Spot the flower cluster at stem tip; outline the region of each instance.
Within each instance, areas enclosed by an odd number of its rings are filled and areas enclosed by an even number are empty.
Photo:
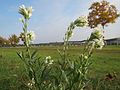
[[[24,25],[23,30],[25,32],[21,32],[20,37],[22,41],[28,45],[29,43],[30,45],[30,41],[31,42],[35,39],[35,35],[34,31],[28,31],[27,28],[27,24],[28,24],[27,20],[29,20],[32,15],[32,11],[33,11],[32,7],[26,7],[23,5],[19,7],[19,13],[25,18],[21,18],[20,20],[23,24]]]
[[[80,27],[87,27],[88,25],[88,20],[87,16],[80,16],[79,18],[74,21],[75,26]]]
[[[65,35],[65,39],[68,40],[73,36],[73,29],[76,27],[87,27],[88,25],[88,20],[86,16],[82,16],[80,17],[70,24],[70,26],[69,26],[67,31]]]
[[[99,27],[95,27],[97,28],[94,28],[94,32],[92,32],[90,38],[89,39],[89,43],[93,43],[94,44],[94,48],[98,49],[102,49],[105,44],[104,43],[104,39],[103,32]]]
[[[30,19],[30,18],[32,15],[33,10],[32,7],[28,7],[28,8],[23,5],[19,7],[19,13],[24,16],[25,19]]]

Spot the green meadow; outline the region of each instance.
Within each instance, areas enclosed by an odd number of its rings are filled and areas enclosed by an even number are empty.
[[[116,87],[117,89],[115,90],[120,90],[120,81],[119,83],[120,77],[120,46],[116,46],[114,45],[112,46],[106,46],[101,50],[95,50],[91,59],[91,62],[92,64],[90,68],[89,77],[90,78],[93,80],[96,80],[98,83],[97,79],[98,80],[104,80],[107,74],[113,74],[114,72],[115,77],[113,80],[107,81],[108,88],[110,84],[111,89],[108,90],[114,90],[111,88]],[[17,48],[0,48],[0,90],[27,90],[24,88],[26,88],[24,84],[25,80],[25,70],[23,62],[20,59],[17,55],[16,52],[22,51],[26,50],[22,47],[21,48],[15,47]],[[35,47],[30,50],[38,49],[38,55],[42,58],[40,59],[44,60],[46,56],[51,56],[53,60],[56,60],[60,58],[59,53],[58,55],[57,49],[61,49],[63,47],[55,46],[42,46],[38,47]],[[74,58],[79,55],[82,51],[83,50],[83,46],[71,46],[69,50],[69,54]]]

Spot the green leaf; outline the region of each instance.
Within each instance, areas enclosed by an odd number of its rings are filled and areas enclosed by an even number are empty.
[[[29,76],[32,81],[33,75],[33,71],[31,67],[29,69]]]
[[[23,59],[22,52],[17,52],[17,55],[21,58],[19,59]]]
[[[78,73],[74,78],[74,83],[78,81],[80,76],[80,75],[79,71]]]
[[[62,75],[66,82],[69,84],[69,82],[65,72],[63,72],[65,71],[61,69]]]
[[[33,59],[37,53],[38,50],[36,50],[32,53],[31,58]]]

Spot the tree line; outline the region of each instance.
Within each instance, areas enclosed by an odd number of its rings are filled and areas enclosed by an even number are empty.
[[[18,45],[20,41],[20,39],[17,35],[13,34],[14,35],[9,36],[9,38],[5,38],[1,36],[0,37],[0,47],[6,47],[13,46],[14,47]]]

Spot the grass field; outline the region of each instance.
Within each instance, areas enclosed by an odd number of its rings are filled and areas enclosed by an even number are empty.
[[[22,87],[23,83],[22,77],[23,77],[25,71],[23,62],[20,60],[16,53],[17,52],[25,49],[23,48],[0,48],[0,90],[24,90],[19,88]],[[117,78],[117,82],[118,81],[120,80],[120,46],[107,46],[102,50],[96,50],[91,59],[92,64],[90,68],[90,77],[96,79],[104,79],[106,74],[111,73],[116,73]],[[59,55],[57,51],[57,48],[61,48],[62,47],[54,46],[43,46],[39,47],[32,48],[34,49],[38,49],[38,53],[40,57],[44,59],[45,57],[50,55],[53,59],[53,60],[57,60],[58,57],[59,59]],[[71,56],[72,55],[75,56],[80,54],[82,51],[83,47],[81,46],[72,46],[69,51]],[[120,87],[120,83],[118,82],[117,83],[118,87]],[[114,85],[115,82],[111,83]],[[108,90],[112,90],[114,89],[110,89]]]

